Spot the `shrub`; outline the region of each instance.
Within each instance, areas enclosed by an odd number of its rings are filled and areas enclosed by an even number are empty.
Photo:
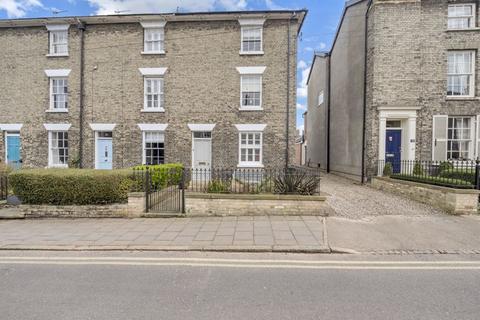
[[[308,175],[305,173],[300,173],[298,174],[283,174],[279,176],[274,179],[274,193],[281,194],[290,194],[309,195],[313,195],[317,192],[320,181],[320,177],[316,176]]]
[[[137,191],[136,189],[142,186],[142,177],[134,174],[132,170],[117,170],[105,171],[82,169],[25,169],[13,172],[9,176],[9,181],[14,193],[26,204],[74,205],[85,205],[118,203],[127,202],[129,191]]]
[[[389,162],[387,162],[384,167],[383,172],[383,176],[387,176],[388,177],[392,175],[393,173],[393,167],[391,163]]]
[[[230,193],[231,191],[231,181],[215,180],[210,180],[207,186],[207,192],[210,193]]]
[[[449,171],[453,169],[454,169],[454,168],[453,164],[447,161],[442,161],[439,166],[439,169],[440,173],[445,171]]]
[[[424,171],[420,163],[415,163],[413,170],[413,175],[424,175]]]
[[[455,188],[466,189],[470,189],[474,186],[468,181],[460,179],[446,179],[441,177],[435,176],[419,176],[404,174],[396,174],[391,176],[392,179],[404,180],[435,185]]]
[[[455,169],[451,168],[453,169],[441,171],[439,175],[439,177],[441,177],[445,179],[450,179],[467,181],[473,185],[475,184],[475,168],[469,169]]]
[[[164,188],[165,187],[178,184],[182,181],[183,165],[180,163],[170,163],[168,164],[154,165],[148,166],[144,165],[133,167],[134,170],[144,171],[148,169],[151,176],[152,184],[156,187]]]

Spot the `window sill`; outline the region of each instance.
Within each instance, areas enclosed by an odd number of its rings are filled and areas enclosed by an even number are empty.
[[[144,55],[165,55],[166,53],[163,49],[162,51],[152,52],[142,51],[141,54]]]
[[[141,112],[144,113],[164,113],[165,111],[165,109],[163,108],[159,109],[153,109],[155,110],[149,109],[142,109]]]
[[[264,51],[240,51],[239,54],[242,55],[264,55]]]
[[[237,168],[264,168],[264,165],[260,163],[241,163],[237,165]]]
[[[456,97],[452,96],[450,97],[446,97],[446,101],[479,101],[480,99],[480,97],[466,96],[462,96]]]
[[[44,112],[48,113],[68,113],[68,109],[49,109]]]
[[[69,57],[69,54],[67,53],[63,54],[47,54],[46,57]]]
[[[454,32],[471,31],[479,31],[480,29],[480,27],[474,27],[472,28],[453,29],[447,29],[447,32]]]
[[[60,164],[58,165],[50,165],[46,168],[58,168],[56,169],[60,168],[67,169],[68,167],[69,166],[65,164],[65,165]]]
[[[239,110],[242,111],[263,111],[263,108],[261,107],[240,107]]]

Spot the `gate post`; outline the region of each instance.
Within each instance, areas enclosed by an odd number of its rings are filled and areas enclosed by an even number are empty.
[[[187,169],[183,168],[182,169],[181,185],[182,201],[181,207],[182,213],[183,214],[185,214],[185,170]]]
[[[149,170],[147,167],[144,175],[145,183],[145,212],[148,213],[149,211],[149,205],[150,187],[150,177]]]
[[[480,161],[477,157],[475,168],[475,189],[479,190],[480,188],[480,176],[479,178],[480,172]]]

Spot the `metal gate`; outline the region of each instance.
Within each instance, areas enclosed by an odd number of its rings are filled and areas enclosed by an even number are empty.
[[[0,200],[6,200],[8,195],[8,177],[3,175],[0,175]]]
[[[146,211],[148,213],[172,214],[185,213],[185,171],[182,169],[172,168],[158,168],[153,169],[147,169],[145,173]]]

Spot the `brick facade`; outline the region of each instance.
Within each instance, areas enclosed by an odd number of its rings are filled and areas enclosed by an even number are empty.
[[[89,126],[93,123],[115,124],[113,131],[113,168],[128,167],[142,163],[142,132],[137,124],[168,124],[165,133],[165,162],[181,162],[190,167],[192,160],[192,133],[187,124],[216,124],[212,132],[212,167],[234,167],[238,165],[239,137],[235,124],[267,124],[263,134],[263,164],[267,167],[281,167],[285,165],[286,136],[287,74],[287,30],[290,22],[291,54],[290,58],[289,127],[289,156],[292,162],[294,158],[296,83],[296,65],[297,37],[305,12],[301,11],[291,20],[292,12],[274,13],[244,13],[243,18],[266,17],[263,30],[263,55],[240,55],[241,29],[237,15],[225,13],[225,19],[218,20],[216,15],[203,14],[203,21],[194,21],[195,14],[176,17],[168,16],[165,28],[165,55],[142,55],[143,46],[143,27],[139,22],[143,17],[130,16],[122,23],[104,23],[102,19],[93,17],[80,19],[87,21],[84,39],[84,63],[83,166],[89,168],[95,167],[95,133]],[[80,84],[80,30],[69,19],[69,57],[48,57],[48,32],[44,25],[33,19],[35,26],[21,27],[8,27],[0,22],[0,70],[7,70],[0,74],[0,124],[21,123],[21,153],[24,167],[48,167],[48,135],[43,123],[69,123],[70,158],[79,157],[80,108],[79,104]],[[247,66],[266,66],[262,87],[262,111],[240,111],[240,76],[236,68]],[[142,113],[144,97],[144,79],[138,68],[167,68],[164,78],[165,113]],[[45,73],[45,69],[71,69],[69,77],[69,113],[48,113],[49,99],[49,80]],[[5,138],[0,140],[0,160],[5,161]]]

